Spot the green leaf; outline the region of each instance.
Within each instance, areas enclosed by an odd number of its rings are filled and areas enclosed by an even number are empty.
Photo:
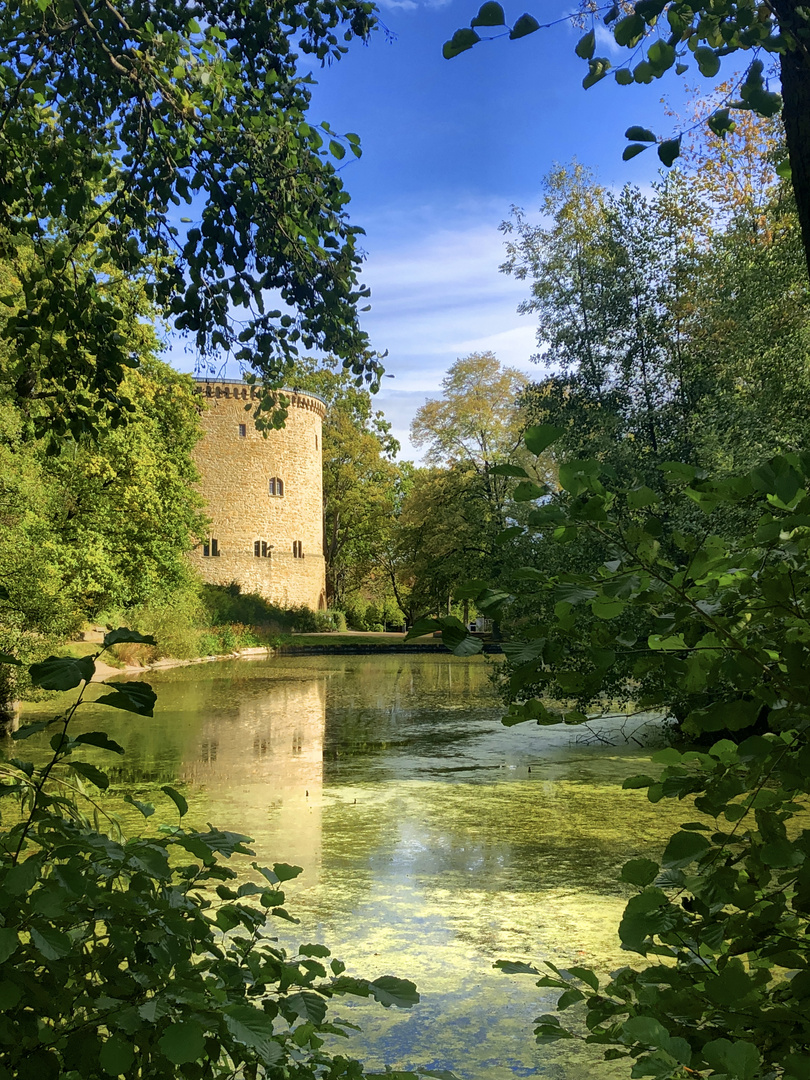
[[[500,26],[505,25],[505,15],[504,10],[501,5],[493,0],[489,0],[481,6],[477,14],[471,22],[471,26],[475,27],[479,26],[486,27]]]
[[[118,1076],[127,1072],[134,1062],[135,1053],[133,1045],[116,1034],[104,1042],[99,1053],[99,1061],[105,1072],[112,1076]]]
[[[729,109],[725,108],[716,110],[707,120],[707,124],[711,131],[717,136],[723,138],[729,133],[733,132],[736,127],[736,123],[731,119]]]
[[[324,945],[316,943],[311,944],[302,944],[299,948],[299,954],[304,956],[311,957],[326,958],[331,955],[331,950]]]
[[[626,790],[641,789],[648,787],[656,782],[653,778],[645,774],[641,774],[625,778],[622,784],[622,789]]]
[[[509,37],[512,41],[526,36],[540,29],[540,23],[531,15],[525,12],[517,21],[510,32]]]
[[[645,144],[635,143],[636,144],[631,144],[624,148],[622,155],[622,160],[628,161],[641,153],[649,147]]]
[[[540,973],[536,967],[521,961],[514,961],[498,960],[492,966],[500,969],[507,974],[526,974],[539,975]]]
[[[73,738],[73,743],[80,745],[88,745],[92,746],[122,755],[126,752],[121,745],[109,738],[104,732],[95,731],[82,733]]]
[[[186,799],[174,788],[169,785],[163,785],[160,790],[169,797],[174,803],[178,810],[180,818],[184,817],[188,810],[188,804]]]
[[[615,70],[614,74],[617,84],[622,85],[631,85],[635,82],[632,72],[626,68],[620,68]]]
[[[4,963],[12,956],[19,946],[19,939],[17,931],[11,928],[5,927],[0,929],[0,964]]]
[[[156,646],[157,640],[152,635],[143,635],[130,629],[122,627],[106,632],[103,642],[104,647],[107,648],[115,644],[128,643],[138,643]]]
[[[41,662],[33,664],[29,667],[29,674],[33,684],[47,690],[68,690],[74,688],[84,681],[90,681],[95,671],[95,664],[92,657],[74,658],[52,656]]]
[[[22,666],[22,662],[6,652],[0,652],[0,664],[4,664],[16,666]]]
[[[148,683],[142,682],[107,683],[115,691],[96,699],[95,704],[104,704],[108,706],[146,716],[153,716],[153,709],[157,696]]]
[[[150,803],[142,802],[136,799],[129,794],[124,794],[124,801],[138,810],[144,818],[147,818],[154,814],[155,810],[154,806]]]
[[[720,66],[720,59],[717,55],[714,49],[704,46],[700,46],[694,50],[694,56],[701,74],[707,77],[714,77],[719,72]]]
[[[193,1021],[183,1021],[169,1025],[158,1042],[159,1047],[167,1059],[176,1065],[188,1064],[202,1059],[205,1055],[205,1045],[204,1030],[201,1025]]]
[[[329,151],[337,160],[341,160],[345,157],[346,151],[344,145],[333,139],[329,141]]]
[[[595,33],[593,28],[580,39],[575,48],[576,55],[583,59],[589,60],[593,57],[595,48]]]
[[[285,1003],[289,1009],[304,1020],[316,1024],[322,1023],[325,1018],[327,1010],[327,1002],[323,997],[310,991],[302,991],[288,996]]]
[[[582,82],[583,88],[588,89],[606,77],[612,65],[609,59],[604,57],[594,58],[589,61],[589,72]]]
[[[225,1024],[235,1040],[255,1051],[264,1065],[273,1065],[282,1059],[283,1053],[281,1046],[274,1038],[274,1022],[269,1014],[246,1005],[236,1005],[225,1008]]]
[[[72,942],[67,934],[50,925],[43,925],[37,928],[31,927],[30,931],[32,944],[42,955],[47,960],[55,961],[69,955],[72,950]]]
[[[598,992],[600,987],[598,976],[590,969],[575,966],[568,969],[570,974],[584,982],[591,987],[594,991]]]
[[[303,867],[285,863],[273,863],[273,871],[279,883],[286,881],[296,879],[303,872]]]
[[[659,39],[650,46],[647,53],[647,58],[656,76],[660,77],[666,71],[675,63],[675,48],[666,41]]]
[[[479,653],[483,647],[483,643],[480,638],[473,637],[461,621],[453,617],[446,617],[441,620],[442,626],[442,642],[455,656],[470,656]]]
[[[545,485],[541,486],[529,480],[524,480],[517,484],[513,493],[513,498],[515,502],[524,502],[533,501],[542,498],[548,494],[548,489]]]
[[[386,1008],[393,1006],[405,1009],[419,1003],[420,996],[413,982],[392,976],[384,976],[369,982],[369,989],[372,996]]]
[[[714,703],[703,710],[695,710],[689,715],[688,722],[689,727],[699,731],[737,731],[754,725],[758,719],[762,704],[753,700],[736,700],[732,701]]]
[[[89,780],[102,790],[106,790],[109,786],[109,779],[107,775],[92,764],[84,762],[69,760],[68,766],[81,776]]]
[[[536,425],[528,428],[524,433],[523,440],[528,450],[533,454],[538,457],[555,441],[564,434],[564,428],[552,425]]]
[[[648,142],[652,143],[656,142],[656,137],[653,132],[648,129],[638,126],[630,126],[625,133],[625,138],[635,142]]]
[[[5,892],[13,896],[23,895],[29,893],[39,879],[42,862],[41,857],[34,855],[22,860],[8,870],[4,880],[3,887]]]
[[[681,138],[679,137],[661,142],[658,146],[658,155],[660,160],[666,167],[670,167],[673,163],[680,155]]]
[[[711,845],[710,841],[702,834],[690,831],[679,831],[672,836],[667,844],[662,857],[662,865],[669,868],[676,867],[682,868],[699,859]]]
[[[439,619],[433,618],[423,618],[415,621],[408,631],[405,638],[406,642],[418,637],[433,633],[441,630],[442,625]]]
[[[645,31],[645,22],[639,15],[632,13],[618,20],[613,28],[613,33],[616,43],[623,47],[632,47],[639,42]]]
[[[637,858],[628,861],[623,866],[621,872],[621,880],[640,887],[644,887],[652,883],[658,875],[660,868],[658,864],[648,858]]]
[[[472,48],[480,39],[479,35],[473,29],[467,28],[463,28],[456,31],[451,39],[444,44],[442,51],[444,59],[451,59],[463,52]]]
[[[666,1047],[670,1038],[669,1032],[657,1019],[647,1016],[633,1016],[622,1024],[622,1041],[640,1042],[653,1047]]]
[[[553,591],[553,596],[556,603],[563,602],[574,605],[584,601],[590,600],[597,596],[596,590],[574,583],[561,583],[556,585]]]
[[[724,1038],[707,1043],[703,1048],[703,1056],[714,1070],[736,1080],[753,1080],[760,1070],[760,1056],[756,1046],[737,1038],[733,1042]]]

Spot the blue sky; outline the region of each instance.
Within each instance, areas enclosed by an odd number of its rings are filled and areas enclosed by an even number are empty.
[[[441,55],[442,43],[476,14],[478,0],[380,0],[381,15],[395,39],[376,33],[369,45],[353,44],[347,56],[331,67],[316,71],[311,120],[328,122],[336,132],[355,132],[362,138],[363,158],[348,160],[342,174],[351,198],[351,220],[366,229],[364,282],[372,288],[371,311],[362,318],[376,350],[389,350],[386,379],[378,400],[403,444],[403,456],[415,456],[406,439],[412,415],[427,396],[439,394],[442,375],[459,355],[490,348],[504,362],[538,373],[529,360],[536,344],[531,317],[515,313],[527,287],[497,272],[504,249],[498,226],[514,203],[534,211],[539,203],[542,178],[555,162],[579,161],[595,170],[605,185],[650,184],[659,172],[653,149],[625,164],[621,159],[626,127],[639,122],[666,136],[673,131],[660,100],[664,92],[676,107],[684,96],[683,84],[673,76],[646,86],[619,87],[611,75],[586,92],[580,84],[588,66],[573,53],[581,31],[565,23],[514,42],[502,39],[482,44],[448,62]],[[528,10],[547,23],[574,9],[556,0],[528,0]],[[601,31],[596,52],[621,64],[626,58]],[[504,7],[511,23],[526,9],[507,0]]]

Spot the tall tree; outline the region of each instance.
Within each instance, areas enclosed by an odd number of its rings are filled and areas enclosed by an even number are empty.
[[[502,227],[507,239],[507,258],[501,270],[530,282],[531,294],[518,310],[537,315],[539,352],[534,358],[550,372],[546,382],[526,393],[532,419],[563,424],[578,450],[610,455],[613,460],[689,456],[695,388],[687,348],[697,280],[704,255],[694,237],[705,230],[707,212],[678,173],[673,173],[647,196],[631,186],[613,194],[600,187],[580,165],[556,169],[547,177],[542,208],[544,224],[533,225],[519,208]]]
[[[19,400],[36,403],[37,430],[77,436],[96,429],[99,416],[122,424],[131,404],[122,388],[124,372],[139,362],[125,334],[126,321],[111,287],[120,280],[143,279],[148,296],[178,329],[190,335],[201,356],[227,352],[276,385],[289,372],[299,346],[327,348],[354,366],[358,378],[377,379],[380,363],[364,350],[366,339],[357,322],[356,305],[368,292],[359,282],[358,230],[346,218],[347,195],[333,163],[359,150],[359,138],[307,123],[312,77],[298,73],[296,49],[324,64],[341,57],[350,38],[366,39],[376,23],[373,4],[364,0],[335,0],[315,5],[286,0],[203,0],[190,4],[62,0],[23,0],[0,8],[0,243],[18,278],[22,299],[0,329],[16,359],[13,380]],[[176,206],[189,205],[188,227],[177,218]]]
[[[510,485],[508,477],[493,471],[495,467],[506,463],[519,451],[524,424],[518,402],[527,380],[517,369],[501,366],[495,355],[489,351],[458,358],[442,381],[443,397],[430,399],[418,410],[412,425],[411,436],[414,445],[427,448],[426,459],[430,464],[457,466],[470,470],[479,477],[483,491],[494,513],[502,522]]]

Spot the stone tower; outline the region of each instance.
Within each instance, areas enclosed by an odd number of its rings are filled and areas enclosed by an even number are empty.
[[[282,608],[305,605],[315,610],[325,607],[325,565],[323,550],[322,432],[325,404],[316,395],[298,391],[283,391],[290,402],[286,427],[263,434],[256,431],[248,406],[260,391],[237,380],[199,381],[198,385],[206,407],[201,417],[204,434],[193,455],[201,475],[201,488],[212,524],[209,538],[192,552],[192,560],[206,583],[224,585],[237,582],[244,592],[256,592]]]

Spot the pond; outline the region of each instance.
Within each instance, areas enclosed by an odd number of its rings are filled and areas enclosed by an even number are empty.
[[[173,807],[155,787],[168,782],[180,787],[190,803],[190,821],[249,833],[260,861],[287,861],[305,867],[302,877],[287,886],[288,909],[301,920],[300,926],[281,926],[278,937],[287,942],[322,941],[359,976],[394,974],[416,981],[423,1001],[408,1012],[338,999],[335,1012],[362,1025],[362,1034],[336,1048],[376,1067],[453,1069],[460,1077],[501,1079],[538,1072],[568,1080],[589,1074],[592,1065],[567,1043],[536,1047],[531,1031],[534,1017],[553,1008],[555,997],[535,987],[530,976],[506,976],[491,966],[497,958],[593,965],[606,971],[628,962],[615,934],[626,894],[617,879],[623,860],[654,852],[680,815],[678,807],[650,806],[643,792],[620,790],[623,777],[645,769],[650,752],[633,745],[585,744],[572,728],[502,727],[502,710],[489,680],[491,661],[438,654],[277,658],[182,667],[149,675],[159,699],[153,719],[90,707],[78,725],[89,731],[102,727],[127,748],[126,757],[103,763],[119,788],[155,801],[162,820],[173,821]],[[45,709],[27,705],[26,721]],[[127,818],[126,830],[142,826]]]

